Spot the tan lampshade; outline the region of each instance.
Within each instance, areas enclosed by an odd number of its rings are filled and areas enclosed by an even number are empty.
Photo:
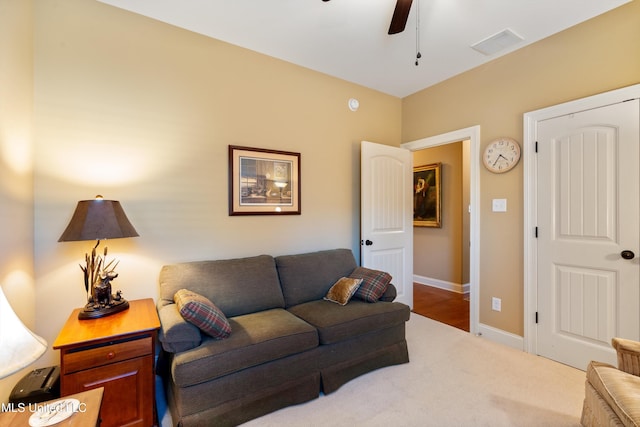
[[[3,378],[14,373],[36,361],[47,350],[47,342],[42,338],[32,332],[22,323],[13,310],[0,287],[0,378]]]
[[[97,195],[95,200],[89,200],[79,201],[74,212],[70,222],[58,241],[60,242],[67,241],[99,240],[132,237],[135,237],[139,235],[128,219],[122,207],[118,201],[108,200],[103,199]]]

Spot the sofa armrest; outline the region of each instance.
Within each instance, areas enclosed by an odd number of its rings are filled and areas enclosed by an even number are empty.
[[[161,324],[159,335],[159,340],[162,344],[164,350],[171,353],[176,353],[188,350],[199,346],[201,342],[201,334],[199,329],[194,325],[186,321],[179,312],[176,304],[168,304],[158,309],[158,313]]]
[[[617,352],[618,364],[618,369],[633,375],[640,376],[640,342],[619,338],[612,338],[612,345]]]
[[[397,296],[397,290],[395,286],[391,283],[390,282],[384,294],[380,297],[379,301],[392,302],[394,301]]]

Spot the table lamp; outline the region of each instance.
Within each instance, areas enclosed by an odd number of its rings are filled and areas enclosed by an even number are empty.
[[[101,240],[120,238],[135,237],[139,235],[129,221],[119,201],[105,200],[99,194],[95,199],[79,201],[69,224],[58,241],[76,241],[97,240],[90,254],[85,254],[85,265],[79,265],[84,274],[84,284],[87,295],[88,301],[83,310],[79,312],[78,319],[92,319],[107,316],[128,309],[129,304],[122,296],[120,290],[114,295],[111,291],[111,281],[118,276],[115,272],[118,262],[113,259],[107,263],[107,250],[106,246],[102,256],[95,252]]]
[[[36,361],[47,350],[47,344],[45,340],[32,332],[22,323],[13,310],[0,287],[0,379],[8,376],[14,373]]]

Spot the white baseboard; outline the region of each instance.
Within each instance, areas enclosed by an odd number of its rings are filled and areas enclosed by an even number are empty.
[[[478,335],[495,342],[520,350],[524,351],[524,338],[520,336],[485,324],[479,323],[478,326]],[[468,293],[470,285],[469,283],[463,285],[417,275],[414,275],[413,282],[420,284],[458,293]]]
[[[460,284],[441,280],[422,276],[414,275],[412,280],[416,283],[433,287],[462,294],[469,293],[470,285],[469,283],[465,284]]]
[[[506,331],[489,326],[485,324],[479,323],[478,328],[478,335],[479,335],[492,341],[520,350],[524,351],[524,338]]]

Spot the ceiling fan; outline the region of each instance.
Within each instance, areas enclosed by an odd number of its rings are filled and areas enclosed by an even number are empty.
[[[388,32],[389,35],[396,34],[404,31],[407,21],[410,9],[412,4],[412,0],[397,0],[396,4],[390,25]]]
[[[412,3],[413,0],[397,0],[390,26],[388,32],[389,35],[396,34],[404,31]],[[324,3],[330,0],[322,0]]]

